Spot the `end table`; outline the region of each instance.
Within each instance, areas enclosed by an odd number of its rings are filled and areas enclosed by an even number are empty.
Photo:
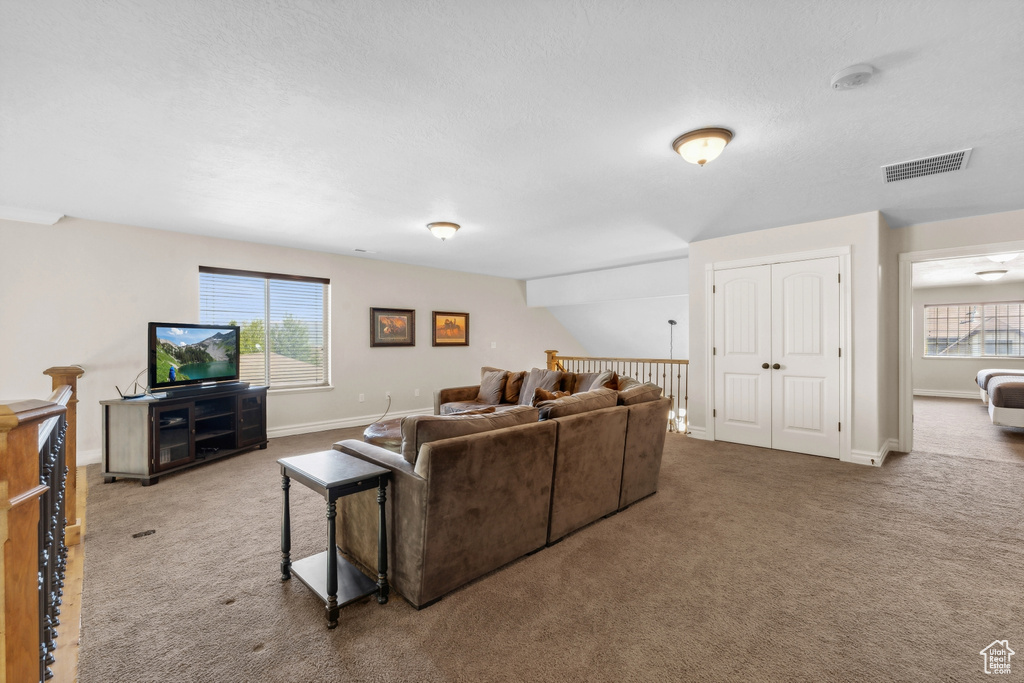
[[[325,602],[329,629],[337,627],[339,608],[376,592],[379,605],[388,602],[389,588],[387,577],[387,535],[385,511],[386,485],[391,471],[335,450],[329,450],[280,459],[284,502],[281,536],[281,581],[287,581],[293,574]],[[380,513],[378,535],[378,573],[376,583],[341,556],[336,544],[336,502],[338,498],[374,488],[378,490],[377,499]],[[327,502],[328,538],[327,551],[293,562],[290,556],[290,520],[289,497],[290,479],[294,479],[324,496]]]

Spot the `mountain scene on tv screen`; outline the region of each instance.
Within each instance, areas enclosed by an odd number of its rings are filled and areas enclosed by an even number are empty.
[[[157,355],[157,383],[177,382],[189,380],[195,381],[233,378],[238,360],[236,336],[234,331],[221,331],[198,342],[188,344],[175,342],[158,336]]]

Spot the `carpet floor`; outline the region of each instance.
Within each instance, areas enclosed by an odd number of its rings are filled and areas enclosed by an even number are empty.
[[[468,585],[419,612],[396,595],[383,607],[371,598],[341,609],[339,628],[327,631],[321,602],[297,580],[279,582],[280,478],[276,458],[327,448],[334,441],[361,433],[353,429],[273,439],[268,449],[209,463],[145,488],[134,482],[101,483],[97,466],[91,467],[79,679],[83,683],[142,681],[954,681],[983,679],[981,650],[997,638],[1024,648],[1024,463],[927,453],[892,454],[880,469],[815,457],[668,435],[659,493]],[[326,534],[323,499],[298,484],[292,486],[293,558],[321,552]]]

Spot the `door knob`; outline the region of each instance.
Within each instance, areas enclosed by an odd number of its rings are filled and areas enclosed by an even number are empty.
[[[762,368],[765,369],[769,369],[770,365],[766,362],[762,364]]]
[[[777,370],[781,368],[780,364],[778,363],[776,363],[772,365],[772,368]]]

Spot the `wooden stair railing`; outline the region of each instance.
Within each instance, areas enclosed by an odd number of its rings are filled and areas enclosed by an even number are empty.
[[[547,369],[576,373],[612,370],[621,376],[629,376],[641,381],[654,383],[661,387],[665,396],[672,398],[672,406],[668,428],[672,431],[688,432],[688,360],[672,359],[628,358],[572,356],[559,356],[557,350],[546,350],[547,362]]]
[[[48,666],[53,663],[67,557],[65,523],[67,470],[66,445],[75,392],[69,383],[57,386],[47,400],[28,400],[0,403],[0,683],[18,683],[46,680],[52,676]],[[74,368],[76,380],[82,373],[81,368]]]

